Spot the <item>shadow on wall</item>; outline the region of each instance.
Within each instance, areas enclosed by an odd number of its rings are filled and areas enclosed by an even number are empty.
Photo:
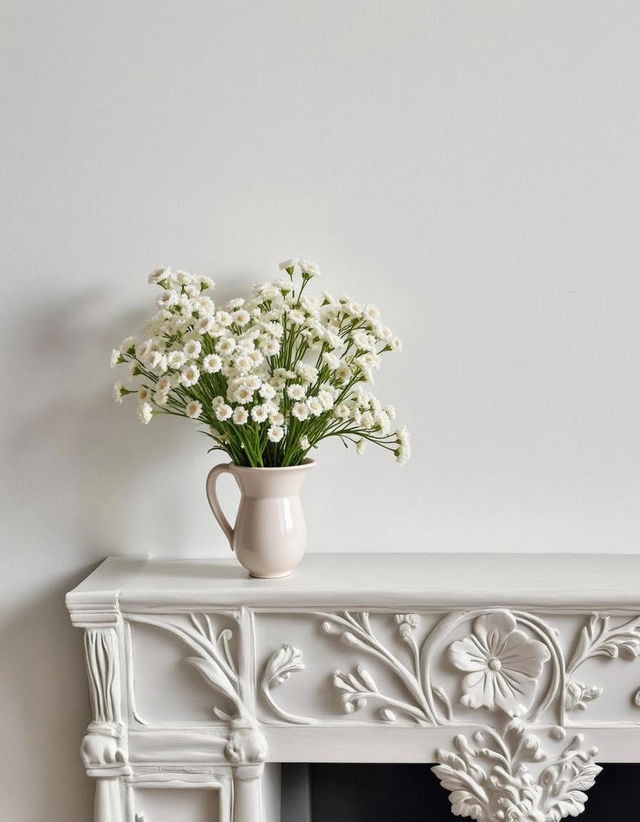
[[[1,434],[6,467],[2,517],[7,537],[0,634],[2,709],[7,743],[2,768],[8,789],[0,803],[1,817],[30,822],[86,822],[91,813],[93,785],[84,775],[77,752],[89,718],[81,632],[70,625],[63,595],[80,582],[108,554],[147,553],[152,543],[155,553],[175,553],[175,533],[188,528],[190,487],[187,483],[167,482],[168,468],[193,459],[185,438],[207,455],[200,442],[179,425],[139,426],[133,408],[122,409],[113,404],[108,363],[110,349],[143,323],[139,315],[122,316],[121,306],[110,306],[101,291],[92,289],[72,298],[36,303],[20,315],[30,317],[9,331],[19,355],[22,391]],[[202,472],[190,469],[202,500]]]
[[[80,742],[85,732],[89,713],[87,690],[82,663],[82,633],[70,626],[64,603],[64,594],[95,568],[88,564],[72,576],[57,580],[55,585],[39,585],[39,593],[3,619],[0,634],[2,673],[3,734],[10,758],[4,768],[2,817],[31,822],[42,820],[49,822],[83,822],[90,818],[93,795],[93,782],[87,779],[79,757]],[[34,576],[38,569],[34,564]]]

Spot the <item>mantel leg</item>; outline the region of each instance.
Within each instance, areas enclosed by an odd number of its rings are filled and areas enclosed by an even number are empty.
[[[122,790],[121,782],[120,778],[115,777],[113,778],[96,778],[96,789],[94,805],[94,822],[126,822],[124,812]]]
[[[234,787],[233,822],[264,822],[262,795],[262,778],[264,767],[263,763],[240,765],[234,769]]]

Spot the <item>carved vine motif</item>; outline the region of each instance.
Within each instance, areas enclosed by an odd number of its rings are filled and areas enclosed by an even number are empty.
[[[600,656],[612,659],[620,657],[635,660],[640,654],[640,617],[635,617],[612,626],[611,617],[593,614],[581,631],[574,652],[566,666],[567,676],[570,677],[587,660]],[[586,710],[588,702],[592,701],[602,695],[604,689],[595,685],[588,685],[568,678],[565,700],[565,706],[568,711],[577,710]]]
[[[273,711],[281,718],[293,724],[316,724],[314,719],[295,715],[282,709],[275,701],[271,693],[273,688],[285,682],[294,673],[305,669],[301,651],[291,645],[285,644],[275,651],[268,660],[265,666],[261,683],[261,689],[265,699]]]
[[[229,628],[224,629],[216,636],[208,614],[197,614],[191,613],[187,624],[176,623],[167,618],[138,614],[129,616],[129,620],[152,625],[168,631],[178,637],[195,652],[196,656],[187,658],[186,662],[198,671],[205,681],[233,704],[235,710],[233,716],[216,705],[212,708],[214,715],[226,723],[238,718],[252,722],[253,716],[247,709],[242,699],[239,676],[231,651],[230,644],[233,638],[233,633]]]
[[[437,751],[440,764],[432,768],[444,788],[450,792],[450,800],[454,815],[470,818],[484,822],[556,822],[568,816],[576,816],[583,811],[587,797],[585,792],[593,785],[596,777],[602,768],[593,762],[597,749],[580,750],[583,740],[580,735],[576,736],[554,760],[536,776],[529,770],[529,765],[547,760],[549,756],[542,748],[540,739],[529,731],[520,719],[512,719],[501,733],[490,727],[473,735],[473,745],[462,734],[455,737],[456,752]]]
[[[401,682],[412,701],[397,699],[381,692],[371,674],[361,664],[356,667],[355,675],[336,670],[333,676],[334,685],[340,690],[344,712],[350,713],[365,706],[369,700],[381,705],[378,716],[385,721],[394,722],[399,712],[421,725],[436,724],[433,709],[429,703],[423,684],[419,649],[415,639],[414,632],[419,623],[419,616],[415,614],[397,614],[395,618],[401,640],[408,645],[410,653],[410,664],[406,665],[386,648],[373,632],[368,612],[352,613],[345,611],[342,615],[327,613],[318,614],[323,620],[321,628],[324,633],[338,636],[346,645],[363,651],[382,662]]]

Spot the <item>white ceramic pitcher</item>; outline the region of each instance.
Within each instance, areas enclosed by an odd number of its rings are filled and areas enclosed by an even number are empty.
[[[317,463],[308,459],[303,464],[289,467],[259,468],[239,466],[229,463],[215,466],[208,475],[206,485],[208,499],[214,515],[227,538],[239,561],[253,577],[274,578],[287,576],[300,562],[306,550],[307,540],[305,519],[300,494],[303,482],[308,472]],[[216,492],[217,479],[224,473],[231,473],[240,488],[241,498],[235,524],[233,528],[222,511]]]

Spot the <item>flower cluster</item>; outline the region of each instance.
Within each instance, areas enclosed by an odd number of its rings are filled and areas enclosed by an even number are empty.
[[[111,365],[128,364],[129,388],[119,382],[114,385],[114,397],[119,403],[128,395],[138,395],[138,417],[145,425],[158,413],[186,417],[203,423],[216,448],[226,452],[235,464],[258,467],[298,465],[323,438],[338,437],[361,452],[368,441],[392,451],[401,464],[409,458],[409,434],[404,428],[393,431],[394,407],[384,406],[365,388],[380,365],[381,354],[402,348],[399,339],[381,322],[379,309],[371,305],[363,306],[346,297],[335,298],[325,292],[320,300],[304,293],[308,282],[321,274],[314,263],[292,259],[279,264],[286,277],[279,281],[255,283],[251,301],[238,298],[218,306],[209,294],[215,284],[208,278],[164,267],[149,274],[149,282],[160,287],[156,311],[140,339],[129,337],[111,354]]]

